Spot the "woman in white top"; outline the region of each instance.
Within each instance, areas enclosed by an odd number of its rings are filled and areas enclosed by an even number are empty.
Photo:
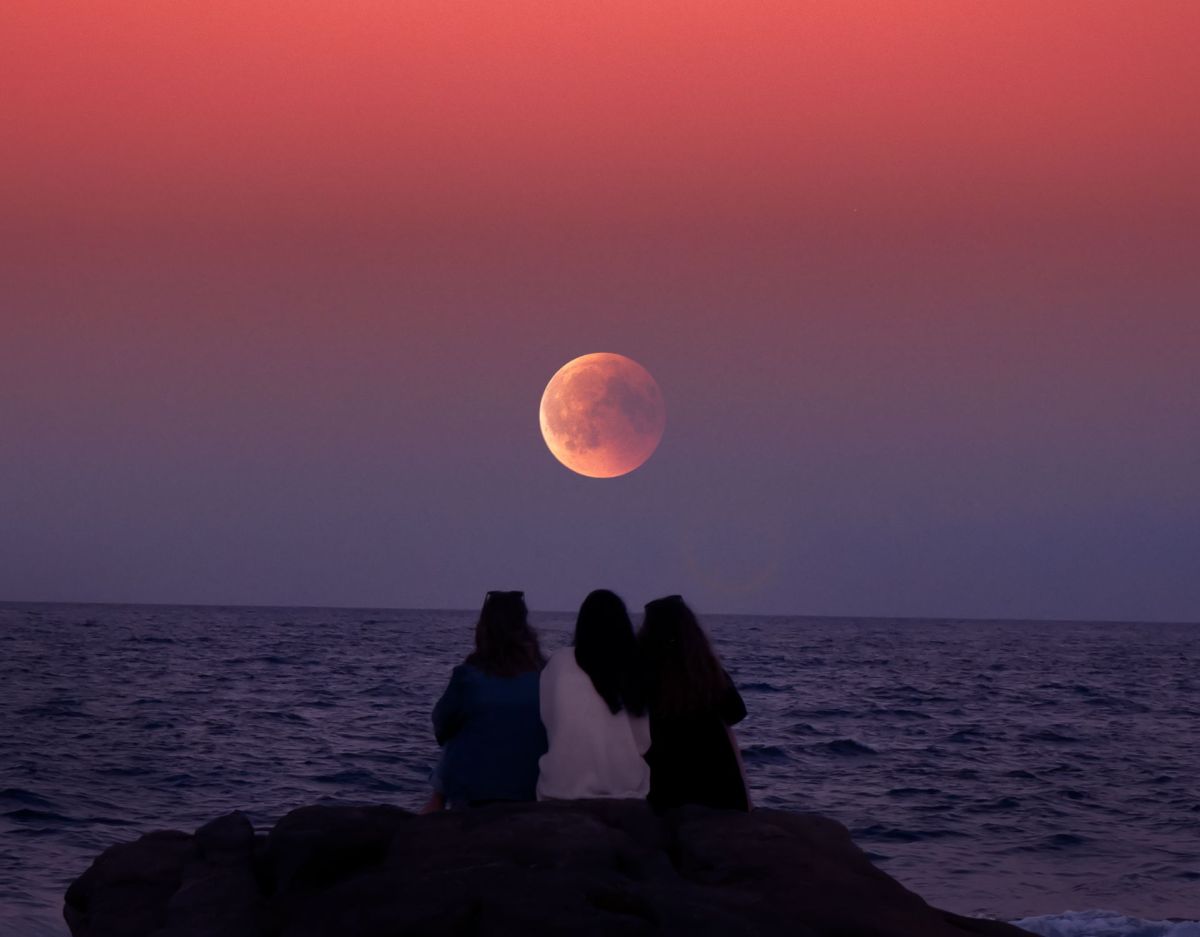
[[[622,600],[609,590],[595,590],[584,600],[578,615],[573,645],[553,654],[540,677],[540,710],[550,746],[539,762],[538,799],[645,798],[649,790],[650,770],[643,756],[650,746],[650,730],[636,662],[637,646],[630,618]]]

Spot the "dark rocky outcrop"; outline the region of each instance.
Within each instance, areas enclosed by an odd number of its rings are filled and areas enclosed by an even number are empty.
[[[64,914],[74,937],[319,937],[508,937],[628,935],[842,937],[1017,937],[1026,933],[1004,923],[970,919],[934,909],[870,863],[842,826],[821,816],[759,810],[749,815],[690,808],[659,816],[638,801],[587,801],[566,803],[512,804],[419,817],[394,807],[305,807],[288,814],[266,836],[256,836],[244,814],[232,813],[191,834],[159,832],[106,850],[68,890]]]

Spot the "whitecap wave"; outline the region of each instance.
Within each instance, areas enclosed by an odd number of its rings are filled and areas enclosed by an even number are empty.
[[[1154,921],[1135,918],[1111,911],[1094,910],[1081,912],[1067,912],[1063,914],[1032,917],[1014,921],[1013,924],[1041,937],[1200,937],[1200,921]]]

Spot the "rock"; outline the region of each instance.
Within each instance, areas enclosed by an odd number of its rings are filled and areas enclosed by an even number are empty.
[[[151,832],[135,842],[109,847],[67,891],[64,915],[73,935],[102,935],[114,937],[132,937],[153,932],[166,922],[166,904],[182,883],[184,867],[196,848],[192,837],[182,832]]]
[[[264,868],[268,893],[287,894],[317,890],[352,875],[358,870],[378,865],[387,854],[401,822],[412,816],[406,811],[388,806],[364,807],[341,807],[313,806],[293,810],[277,824],[267,839]]]
[[[209,822],[196,831],[195,836],[196,845],[200,855],[215,862],[227,861],[235,863],[254,849],[254,830],[248,818],[238,810],[232,813]]]
[[[1026,932],[1004,923],[971,919],[934,909],[870,863],[843,826],[821,816],[760,809],[747,815],[691,807],[657,816],[642,801],[597,801],[502,805],[419,817],[394,807],[304,807],[287,814],[266,837],[256,837],[246,817],[238,812],[212,821],[192,835],[158,832],[106,850],[67,892],[64,915],[74,937],[321,937],[327,935],[362,937],[538,937],[568,933],[582,937],[621,935],[852,937],[1019,937]]]

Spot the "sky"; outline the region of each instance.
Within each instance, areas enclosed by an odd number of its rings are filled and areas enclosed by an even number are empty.
[[[679,591],[704,613],[1200,620],[1200,107],[1199,6],[1192,2],[1005,2],[530,2],[8,0],[0,10],[0,599],[473,608],[487,589],[524,589],[532,608],[571,609],[594,587],[616,588],[633,606]],[[560,466],[540,439],[537,405],[547,381],[568,359],[601,350],[631,356],[658,380],[668,413],[662,444],[644,467],[617,479],[585,479]]]

